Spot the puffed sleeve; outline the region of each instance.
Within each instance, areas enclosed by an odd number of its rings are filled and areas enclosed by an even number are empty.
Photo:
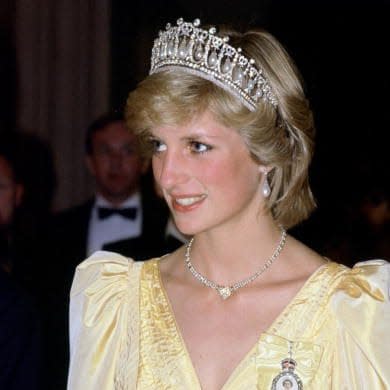
[[[139,298],[138,294],[140,269],[142,264],[114,253],[100,251],[91,256],[77,267],[70,295],[70,312],[69,321],[70,343],[70,362],[68,382],[68,390],[81,390],[125,388],[135,388],[137,360],[138,356],[138,342],[137,333]]]
[[[358,389],[371,390],[390,389],[390,340],[389,333],[390,317],[389,288],[390,264],[382,260],[373,260],[359,263],[351,270],[344,275],[332,300],[332,304],[338,326],[336,343],[337,347],[334,362],[334,372],[332,378],[332,389]]]

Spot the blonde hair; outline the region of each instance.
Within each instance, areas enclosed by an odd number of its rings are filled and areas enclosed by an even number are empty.
[[[269,178],[272,191],[267,203],[275,220],[287,228],[294,226],[309,216],[315,205],[308,181],[308,168],[312,157],[315,133],[313,116],[303,90],[299,75],[291,59],[277,40],[267,32],[254,30],[243,34],[230,30],[225,30],[221,35],[228,35],[232,46],[241,47],[244,55],[255,60],[256,64],[262,69],[278,101],[278,105],[276,109],[267,101],[261,99],[256,110],[251,111],[237,98],[211,82],[178,68],[167,70],[151,75],[139,84],[136,89],[129,94],[125,114],[127,124],[137,134],[142,145],[146,146],[150,129],[157,126],[174,125],[182,125],[190,121],[207,110],[212,113],[217,121],[228,127],[235,128],[243,138],[254,160],[270,168]]]

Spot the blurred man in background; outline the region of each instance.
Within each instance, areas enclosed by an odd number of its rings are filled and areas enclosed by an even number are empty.
[[[87,168],[95,180],[96,186],[95,196],[82,204],[57,215],[54,220],[55,240],[59,254],[67,264],[75,266],[87,256],[98,250],[108,250],[117,252],[123,255],[132,257],[137,260],[142,260],[160,254],[160,241],[163,233],[166,220],[166,212],[163,202],[159,200],[149,188],[144,188],[141,183],[142,179],[148,168],[148,164],[139,154],[135,136],[126,127],[121,114],[111,113],[99,118],[91,124],[87,131],[85,144]]]
[[[51,357],[50,362],[53,366],[48,368],[57,376],[53,380],[60,389],[65,382],[68,362],[67,351],[68,345],[67,336],[67,313],[70,288],[76,266],[85,258],[98,250],[113,251],[136,260],[144,260],[161,254],[164,241],[164,234],[168,211],[163,201],[157,197],[153,189],[153,184],[148,185],[147,177],[148,164],[140,155],[135,136],[125,125],[122,115],[118,113],[110,113],[95,120],[87,129],[85,142],[86,160],[87,168],[95,180],[95,195],[82,204],[54,215],[48,238],[47,263],[49,268],[56,276],[52,279],[53,283],[50,294],[52,301],[49,306],[53,309],[50,317]]]

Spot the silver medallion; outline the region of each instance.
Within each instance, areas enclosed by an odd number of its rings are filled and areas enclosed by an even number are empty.
[[[282,360],[281,364],[282,370],[273,380],[272,383],[271,390],[303,390],[303,385],[301,380],[298,375],[294,371],[297,363],[292,357],[292,351],[293,343],[289,340],[289,357]]]

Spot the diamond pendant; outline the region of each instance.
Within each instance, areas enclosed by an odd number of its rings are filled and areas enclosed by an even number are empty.
[[[224,287],[218,287],[217,290],[223,300],[225,300],[230,297],[233,291],[230,287],[226,286]]]

